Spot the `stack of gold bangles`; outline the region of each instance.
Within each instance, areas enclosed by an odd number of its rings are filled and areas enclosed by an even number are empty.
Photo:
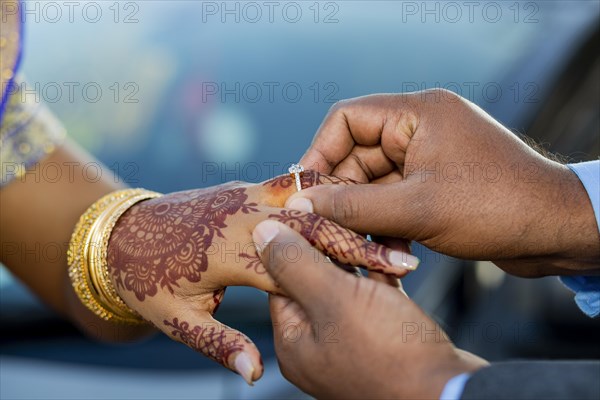
[[[125,213],[131,206],[140,201],[161,196],[161,194],[143,189],[127,189],[114,192],[104,196],[87,209],[76,225],[70,241],[67,256],[69,268],[69,276],[76,294],[84,305],[95,314],[104,320],[127,324],[144,324],[145,322],[139,314],[126,305],[116,291],[111,281],[110,273],[107,262],[107,252],[110,235],[119,217]]]

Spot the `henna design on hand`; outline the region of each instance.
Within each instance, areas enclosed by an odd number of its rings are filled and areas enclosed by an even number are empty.
[[[283,210],[276,214],[271,214],[268,218],[274,218],[298,231],[314,246],[328,255],[344,264],[349,264],[353,266],[363,266],[372,271],[381,272],[399,277],[406,274],[406,270],[399,270],[391,265],[389,249],[378,244],[368,241],[362,236],[340,226],[315,214],[310,214],[289,210]],[[302,187],[306,188],[317,185],[326,184],[339,184],[343,185],[358,184],[358,182],[349,178],[342,178],[321,174],[316,171],[308,170],[301,174]],[[289,175],[282,175],[263,184],[271,188],[280,188],[288,191],[296,185],[293,177]],[[265,271],[258,257],[251,254],[239,254],[249,261],[246,268],[253,268],[257,272]]]
[[[202,273],[208,269],[208,261],[206,253],[215,236],[225,238],[222,229],[227,227],[226,219],[240,211],[246,214],[258,211],[256,203],[246,203],[248,196],[245,189],[232,184],[212,189],[181,192],[142,202],[131,208],[122,216],[111,234],[109,243],[108,264],[117,287],[124,288],[135,293],[137,300],[142,301],[148,296],[155,296],[159,288],[166,288],[170,293],[174,293],[174,287],[179,287],[178,281],[183,278],[190,282],[200,282]]]
[[[245,268],[249,270],[253,270],[256,274],[262,275],[267,273],[267,271],[263,265],[261,260],[259,256],[255,252],[251,253],[243,252],[238,255],[242,258],[248,261],[248,263]]]
[[[227,287],[223,287],[225,288],[215,290],[213,293],[212,300],[213,298],[214,305],[212,309],[211,314],[215,314],[217,311],[221,303],[225,293]]]
[[[251,354],[258,353],[254,345],[243,334],[219,323],[208,316],[215,313],[223,298],[226,284],[249,283],[267,290],[281,291],[278,285],[270,279],[259,257],[252,247],[244,249],[240,255],[246,262],[246,268],[235,272],[222,260],[217,260],[211,251],[211,246],[220,242],[238,240],[245,235],[250,236],[250,231],[257,222],[268,217],[278,219],[298,230],[318,249],[343,262],[355,265],[366,265],[370,268],[391,274],[387,249],[368,242],[360,236],[314,214],[279,209],[293,190],[293,179],[288,176],[283,176],[266,183],[276,189],[233,183],[213,188],[175,193],[136,204],[121,216],[110,237],[107,258],[110,273],[117,290],[133,299],[133,295],[140,302],[168,291],[185,304],[174,307],[143,310],[147,318],[176,340],[180,341],[220,363],[235,369],[231,364],[236,358],[235,353],[242,351]],[[324,183],[352,183],[353,181],[324,176],[308,170],[303,176],[303,187]],[[194,315],[173,317],[169,310],[184,310],[193,303]],[[223,271],[213,271],[213,264],[226,267]],[[245,277],[238,279],[237,272]],[[244,217],[241,214],[257,214]]]
[[[360,235],[318,215],[294,210],[282,210],[276,214],[270,214],[269,217],[284,223],[300,233],[311,245],[340,262],[356,266],[361,266],[365,263],[368,270],[400,276],[405,275],[406,271],[400,271],[392,266],[389,256],[390,248],[368,241]]]
[[[243,350],[244,344],[250,341],[239,332],[218,323],[206,323],[201,326],[198,325],[191,327],[187,321],[180,321],[175,317],[172,321],[164,320],[163,323],[170,330],[172,337],[195,350],[224,365],[228,365],[230,356]]]

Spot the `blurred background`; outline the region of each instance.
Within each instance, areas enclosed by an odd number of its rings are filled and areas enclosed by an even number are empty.
[[[129,184],[164,192],[209,186],[232,180],[258,182],[282,173],[301,156],[330,106],[337,100],[379,92],[402,92],[442,86],[472,100],[517,133],[525,133],[573,161],[598,158],[600,151],[599,100],[600,76],[598,54],[600,7],[599,1],[449,2],[376,1],[216,2],[158,0],[75,2],[26,1],[25,41],[23,70],[29,84],[67,126],[70,136],[108,165],[116,178]],[[220,320],[247,333],[257,344],[265,359],[266,375],[251,389],[236,375],[161,335],[141,343],[114,345],[93,343],[50,312],[4,270],[0,274],[1,335],[0,392],[1,399],[134,398],[306,398],[279,374],[274,355],[266,295],[248,288],[230,288],[217,316]],[[575,306],[571,294],[554,278],[527,280],[509,277],[489,263],[474,263],[445,257],[416,245],[413,249],[423,265],[403,281],[406,291],[446,329],[457,345],[491,360],[522,358],[600,358],[600,322],[586,318]]]

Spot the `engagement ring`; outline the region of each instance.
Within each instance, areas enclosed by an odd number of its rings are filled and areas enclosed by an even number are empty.
[[[304,171],[304,167],[302,165],[298,164],[292,164],[289,168],[288,170],[290,174],[295,180],[297,191],[301,191],[302,189],[301,180],[301,176]]]

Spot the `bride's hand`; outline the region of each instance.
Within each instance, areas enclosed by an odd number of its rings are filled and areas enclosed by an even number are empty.
[[[264,269],[252,239],[252,232],[256,224],[265,219],[276,219],[298,231],[315,247],[341,262],[396,276],[403,276],[409,271],[401,266],[403,262],[412,263],[414,259],[404,253],[395,252],[381,245],[367,241],[361,236],[315,214],[282,209],[286,199],[296,190],[291,176],[282,176],[259,184],[234,182],[210,188],[173,193],[134,205],[118,221],[111,235],[108,250],[108,263],[113,281],[118,292],[125,302],[158,328],[174,339],[180,341],[240,374],[249,382],[260,378],[263,369],[258,350],[248,338],[239,332],[216,321],[212,316],[222,299],[226,287],[234,285],[252,286],[266,291],[282,293]],[[318,184],[347,184],[352,182],[308,171],[303,174],[303,188]],[[290,258],[299,257],[297,248],[290,248],[285,250]]]

